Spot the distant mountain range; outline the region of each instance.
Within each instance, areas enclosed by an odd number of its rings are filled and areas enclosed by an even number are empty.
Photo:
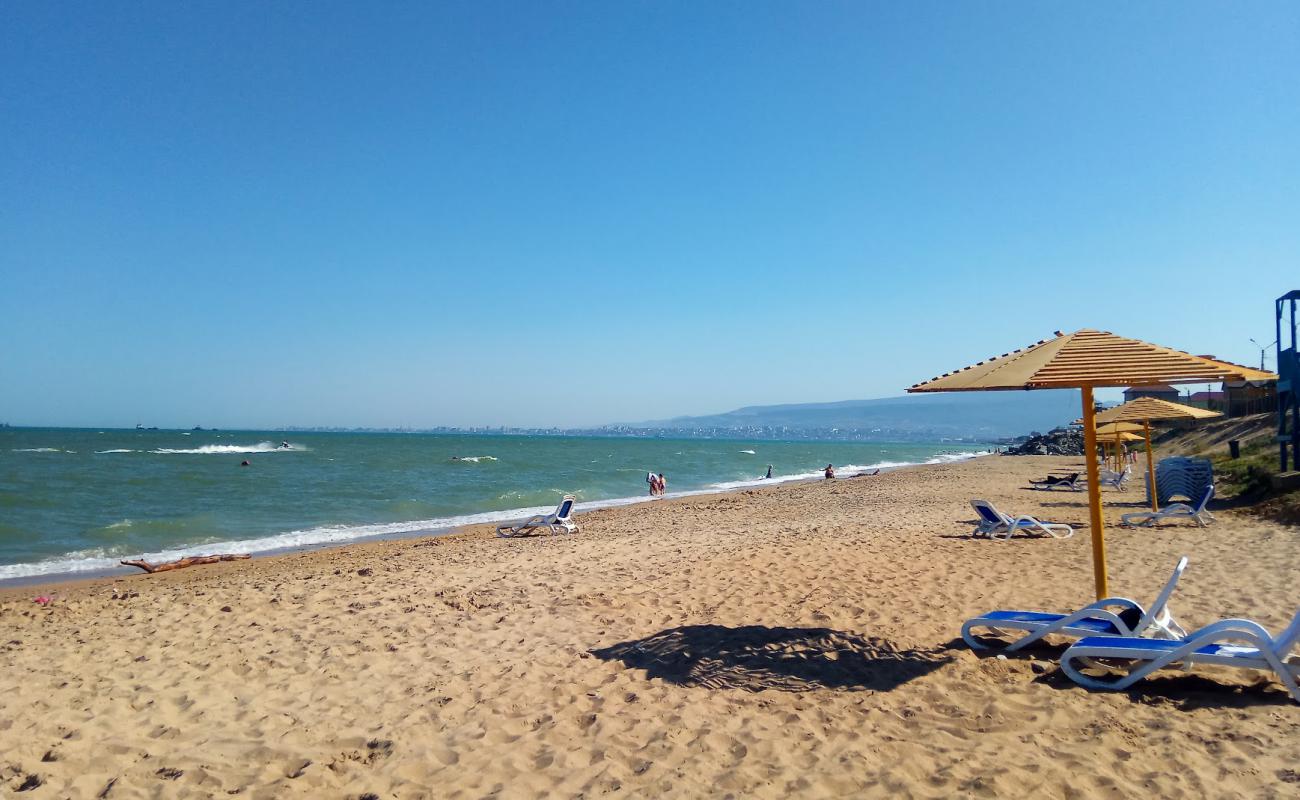
[[[981,392],[914,395],[867,400],[746,407],[721,414],[679,417],[666,420],[607,426],[611,432],[713,436],[739,435],[760,438],[804,437],[817,438],[896,440],[957,438],[987,441],[1024,435],[1034,430],[1045,431],[1066,424],[1079,416],[1079,394],[1072,390]]]

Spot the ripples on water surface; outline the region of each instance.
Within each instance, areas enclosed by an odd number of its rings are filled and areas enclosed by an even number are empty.
[[[124,557],[168,558],[195,552],[254,552],[502,520],[551,509],[563,493],[575,493],[585,505],[639,501],[646,495],[645,474],[650,470],[666,473],[670,494],[758,485],[770,462],[775,479],[815,478],[828,461],[843,475],[864,469],[955,458],[979,449],[975,446],[820,442],[780,442],[383,434],[0,429],[0,578],[101,569]]]

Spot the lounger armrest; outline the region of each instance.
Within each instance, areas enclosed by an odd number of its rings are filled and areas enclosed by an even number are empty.
[[[1271,634],[1259,624],[1251,620],[1232,618],[1219,621],[1192,632],[1183,640],[1188,643],[1204,644],[1229,639],[1237,639],[1247,641],[1262,649],[1271,649],[1273,642]]]
[[[1130,633],[1130,628],[1113,612],[1092,606],[1088,606],[1064,617],[1057,623],[1057,627],[1066,627],[1075,622],[1087,619],[1101,620],[1111,624],[1122,633]]]
[[[1058,523],[1044,522],[1034,517],[1026,515],[1022,515],[1014,520],[1011,529],[1034,528],[1049,532],[1053,529],[1057,529],[1069,531],[1072,536],[1074,531],[1070,525],[1063,523]]]
[[[1137,602],[1128,598],[1120,597],[1108,597],[1085,606],[1082,610],[1093,609],[1104,609],[1110,606],[1120,606],[1124,608],[1133,608],[1142,611],[1142,606]]]

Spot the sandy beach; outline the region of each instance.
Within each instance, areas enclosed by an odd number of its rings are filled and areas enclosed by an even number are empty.
[[[0,595],[0,794],[37,798],[336,798],[686,796],[735,797],[1160,796],[1293,797],[1300,793],[1300,709],[1275,682],[1243,672],[1207,669],[1166,674],[1125,693],[1089,693],[1058,672],[1054,647],[1006,659],[975,655],[957,636],[963,619],[997,607],[1068,611],[1092,601],[1086,494],[1026,491],[1026,479],[1081,463],[1081,458],[987,458],[858,478],[670,500],[583,514],[580,535],[500,541],[483,529],[435,539],[390,541],[121,579],[9,590]],[[1112,592],[1148,603],[1182,553],[1192,559],[1171,608],[1188,630],[1231,615],[1253,618],[1276,632],[1292,618],[1300,591],[1300,531],[1228,510],[1208,529],[1108,530]],[[1004,509],[1080,526],[1073,540],[971,540],[971,497],[987,497]],[[1142,498],[1137,487],[1105,494],[1111,523]],[[42,608],[31,597],[52,591],[56,601]]]

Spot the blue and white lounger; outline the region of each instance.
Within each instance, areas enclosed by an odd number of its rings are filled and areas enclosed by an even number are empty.
[[[1210,485],[1200,501],[1195,508],[1183,503],[1174,503],[1157,512],[1136,512],[1123,514],[1121,524],[1125,525],[1148,526],[1165,519],[1194,519],[1200,527],[1207,527],[1207,523],[1215,521],[1214,517],[1207,509],[1208,502],[1214,497],[1214,486]]]
[[[1116,597],[1097,601],[1071,614],[1062,614],[1027,611],[997,610],[969,620],[962,626],[961,637],[973,649],[988,649],[990,645],[980,641],[974,634],[975,629],[985,629],[998,635],[1004,630],[1025,631],[1026,635],[1005,647],[1006,651],[1016,651],[1041,640],[1048,635],[1078,637],[1128,637],[1153,636],[1178,639],[1186,634],[1173,618],[1168,608],[1168,602],[1188,562],[1185,555],[1179,560],[1173,573],[1151,606],[1144,610],[1140,604],[1128,598]]]
[[[553,533],[574,533],[579,531],[579,526],[572,520],[571,514],[577,499],[572,495],[565,495],[555,512],[551,514],[534,516],[516,526],[502,525],[497,528],[497,534],[501,537],[516,537],[526,535],[537,529],[546,529]]]
[[[1113,690],[1125,689],[1159,669],[1178,662],[1188,669],[1194,664],[1234,667],[1274,672],[1295,701],[1300,702],[1300,689],[1296,686],[1300,673],[1300,663],[1288,656],[1300,636],[1300,610],[1291,623],[1278,637],[1274,638],[1260,624],[1244,619],[1229,619],[1211,624],[1177,641],[1167,641],[1120,637],[1090,637],[1082,639],[1066,650],[1061,659],[1062,670],[1077,683],[1090,689]],[[1082,674],[1075,662],[1095,667],[1095,659],[1127,660],[1136,663],[1125,676],[1117,680],[1106,680]]]
[[[975,538],[986,537],[992,539],[1000,538],[1009,539],[1015,531],[1028,531],[1042,534],[1055,538],[1070,538],[1074,533],[1073,527],[1059,523],[1044,523],[1031,516],[1025,515],[1014,518],[998,510],[989,500],[975,499],[970,503],[979,516],[979,521],[971,536]]]

